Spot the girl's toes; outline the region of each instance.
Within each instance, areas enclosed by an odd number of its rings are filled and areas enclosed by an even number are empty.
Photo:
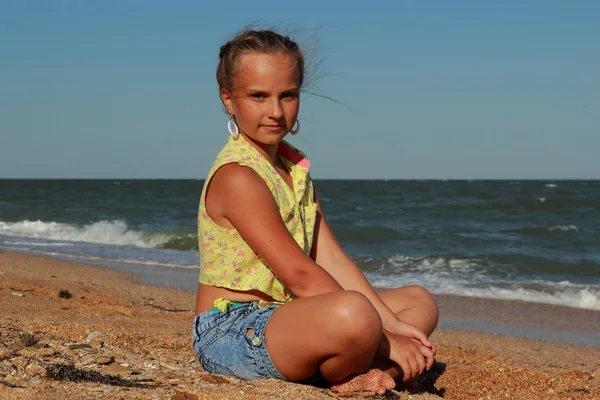
[[[383,372],[383,376],[382,376],[380,381],[380,385],[388,390],[391,390],[395,388],[396,384],[395,380],[389,375],[384,373]]]

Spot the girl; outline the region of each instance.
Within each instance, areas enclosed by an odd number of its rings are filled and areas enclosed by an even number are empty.
[[[199,206],[199,242],[201,267],[193,329],[194,348],[205,371],[248,379],[268,378],[315,383],[323,380],[332,383],[332,390],[359,392],[364,395],[383,394],[396,385],[394,379],[412,380],[431,367],[436,350],[428,338],[437,325],[438,311],[435,301],[425,289],[415,286],[376,292],[359,269],[346,255],[336,240],[324,216],[309,173],[309,162],[304,154],[283,140],[288,133],[297,134],[300,127],[297,119],[304,76],[304,57],[295,41],[269,30],[241,32],[220,48],[217,76],[221,100],[230,118],[228,125],[230,138],[217,157],[207,177]]]

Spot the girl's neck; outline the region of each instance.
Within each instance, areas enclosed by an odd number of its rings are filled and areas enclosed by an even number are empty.
[[[240,133],[240,137],[241,136],[251,145],[256,148],[259,153],[262,154],[274,167],[277,163],[277,156],[278,152],[279,142],[275,144],[266,144],[258,142],[247,136]]]

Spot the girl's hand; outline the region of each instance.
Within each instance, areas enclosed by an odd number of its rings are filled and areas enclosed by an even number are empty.
[[[393,334],[388,331],[384,331],[384,336],[379,348],[380,355],[397,364],[402,369],[403,375],[403,381],[409,381],[417,377],[430,368],[433,361],[433,351],[429,348],[424,346],[419,342],[411,338],[405,336]]]
[[[433,344],[423,332],[413,325],[402,321],[398,319],[393,320],[395,321],[388,322],[384,325],[384,329],[389,332],[398,335],[407,337],[415,340],[421,343],[422,345],[432,349],[433,352],[436,353],[435,347]]]
[[[434,345],[423,332],[413,325],[397,319],[385,325],[385,330],[393,334],[409,338],[417,342],[422,345],[421,352],[426,359],[426,367],[428,371],[433,364],[435,356],[437,352]]]

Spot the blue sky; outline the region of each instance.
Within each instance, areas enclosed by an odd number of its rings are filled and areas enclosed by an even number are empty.
[[[204,178],[214,157],[227,138],[227,117],[222,111],[214,76],[219,46],[249,22],[275,23],[298,31],[294,36],[311,51],[310,37],[317,34],[322,77],[310,88],[337,99],[341,104],[304,94],[300,111],[301,133],[290,141],[309,154],[313,178],[573,178],[600,177],[600,1],[409,2],[317,1],[204,2],[196,1],[1,1],[0,7],[0,178]]]

